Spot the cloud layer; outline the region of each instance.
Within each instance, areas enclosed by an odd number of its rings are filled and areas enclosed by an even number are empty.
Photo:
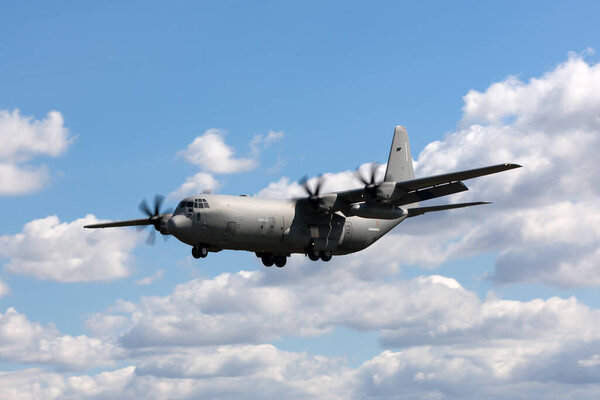
[[[199,279],[180,285],[169,295],[143,298],[137,303],[119,301],[107,311],[90,317],[89,327],[105,336],[70,338],[60,334],[52,327],[29,322],[23,315],[9,308],[2,319],[5,333],[2,339],[9,349],[0,352],[4,358],[21,362],[49,362],[71,370],[108,364],[112,360],[127,367],[92,375],[67,376],[41,370],[23,370],[0,375],[0,384],[12,394],[45,391],[58,397],[101,398],[113,396],[119,391],[119,398],[211,398],[324,398],[329,399],[406,396],[412,398],[507,398],[519,393],[520,399],[539,398],[540,394],[587,399],[598,397],[600,372],[600,312],[572,298],[535,299],[527,302],[500,299],[491,295],[483,301],[452,278],[434,275],[407,280],[366,279],[347,270],[343,262],[315,272],[312,265],[302,261],[274,274],[269,270],[223,274],[211,279]],[[283,335],[287,337],[319,335],[337,326],[379,333],[379,339],[385,350],[355,368],[349,367],[346,360],[281,350],[266,342]],[[78,348],[76,357],[67,364],[63,355]],[[58,343],[53,346],[39,344],[47,342]]]

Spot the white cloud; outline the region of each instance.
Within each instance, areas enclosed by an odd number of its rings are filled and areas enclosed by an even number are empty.
[[[10,293],[10,288],[5,282],[0,279],[0,298]]]
[[[44,326],[35,322],[30,322],[24,314],[20,314],[13,308],[8,308],[4,314],[0,313],[0,359],[14,362],[27,363],[46,363],[68,369],[87,369],[94,366],[107,365],[113,365],[116,358],[120,357],[125,354],[118,346],[93,338],[83,335],[75,336],[63,335],[52,325]]]
[[[502,366],[493,372],[501,376],[504,367],[511,371],[543,354],[561,354],[584,343],[597,353],[600,349],[600,312],[578,302],[575,298],[563,299],[559,298],[537,299],[525,302],[498,299],[491,296],[483,302],[472,292],[465,289],[454,279],[440,276],[419,277],[408,281],[386,281],[380,278],[369,280],[352,272],[359,270],[340,261],[306,274],[307,265],[292,265],[274,275],[271,271],[241,272],[234,274],[222,274],[212,279],[198,279],[178,286],[167,296],[142,298],[139,303],[118,303],[106,312],[93,316],[91,324],[96,332],[111,331],[125,348],[161,353],[174,346],[188,347],[260,343],[288,336],[318,336],[338,326],[364,331],[378,331],[381,343],[386,347],[457,346],[469,349],[495,349],[494,357],[502,359]],[[506,348],[530,349],[522,358],[507,353]],[[372,267],[372,262],[364,261],[362,269]]]
[[[118,370],[99,373],[94,376],[83,375],[79,376],[67,376],[62,374],[50,372],[40,368],[33,368],[9,372],[0,372],[0,385],[3,389],[0,393],[0,399],[5,400],[19,399],[28,400],[34,400],[38,399],[49,400],[71,398],[83,399],[136,398],[128,394],[124,394],[133,379],[135,367],[127,367]],[[158,398],[158,394],[154,392],[153,398]]]
[[[206,191],[212,192],[218,190],[219,186],[220,186],[217,180],[210,173],[200,172],[192,176],[187,178],[185,182],[176,190],[172,192],[167,196],[167,200],[178,200],[189,195],[202,193]]]
[[[67,282],[110,280],[125,277],[131,273],[130,252],[137,242],[139,237],[133,231],[126,229],[84,229],[83,226],[100,222],[92,214],[69,223],[61,222],[55,215],[26,223],[22,232],[17,234],[0,236],[0,255],[10,259],[3,269],[8,272],[34,276],[39,279]]]
[[[250,147],[254,158],[258,157],[262,151],[269,147],[272,144],[282,139],[284,135],[284,131],[270,131],[266,134],[256,134],[253,138],[250,143]]]
[[[337,173],[326,173],[320,177],[313,177],[307,180],[308,186],[313,190],[317,185],[319,178],[323,180],[323,185],[321,189],[321,193],[325,193],[362,187],[362,183],[355,177],[353,171],[348,170]],[[257,197],[279,199],[283,199],[303,197],[307,195],[303,187],[296,181],[292,181],[287,177],[282,177],[279,181],[270,183],[267,187],[261,190],[257,193]],[[380,166],[379,170],[382,172],[385,166]],[[359,167],[363,168],[368,164],[364,164]]]
[[[195,138],[193,142],[188,145],[187,149],[180,153],[187,161],[202,168],[205,171],[224,174],[241,172],[250,170],[256,167],[258,164],[257,160],[250,158],[235,158],[233,149],[225,143],[224,136],[225,132],[218,129],[208,129],[204,134]]]
[[[46,166],[33,166],[25,163],[31,161],[34,157],[46,155],[55,157],[64,153],[72,140],[66,127],[61,113],[57,111],[52,111],[48,113],[46,118],[42,120],[34,120],[34,118],[20,115],[20,111],[16,109],[11,112],[7,110],[0,110],[0,141],[3,145],[0,149],[0,195],[14,195],[28,193],[41,189],[48,179],[49,175]]]
[[[270,345],[233,347],[226,346],[200,351],[173,352],[161,358],[149,358],[138,367],[131,366],[94,375],[67,376],[38,369],[31,369],[0,374],[0,399],[29,398],[53,399],[57,398],[100,399],[118,398],[123,399],[162,399],[167,398],[190,399],[204,398],[267,399],[301,399],[310,398],[341,399],[349,392],[344,386],[348,381],[336,366],[338,362],[322,357],[282,351]]]
[[[164,274],[164,270],[158,270],[156,273],[150,276],[137,280],[135,283],[139,285],[148,285],[161,278]]]

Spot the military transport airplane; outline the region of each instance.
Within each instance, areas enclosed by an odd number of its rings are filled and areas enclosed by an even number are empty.
[[[489,202],[476,202],[420,207],[418,202],[469,190],[461,181],[516,168],[521,165],[509,163],[421,178],[414,178],[413,165],[406,128],[396,125],[383,182],[376,182],[377,165],[371,164],[370,176],[364,178],[357,169],[356,176],[365,184],[363,188],[320,194],[324,179],[320,178],[312,189],[305,178],[300,182],[307,193],[307,197],[285,200],[278,200],[241,196],[202,194],[188,197],[182,200],[173,213],[160,211],[163,198],[159,195],[155,199],[154,210],[150,209],[145,200],[139,206],[148,218],[86,225],[85,228],[100,228],[151,225],[163,235],[172,235],[182,242],[191,246],[194,258],[204,258],[211,252],[218,252],[222,250],[242,250],[255,252],[265,266],[283,267],[291,253],[305,254],[312,260],[328,261],[335,255],[344,255],[365,249],[407,218],[430,212],[480,205]],[[154,230],[149,238],[153,240]]]

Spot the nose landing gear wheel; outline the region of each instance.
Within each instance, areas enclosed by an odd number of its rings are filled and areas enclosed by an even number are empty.
[[[274,262],[277,267],[281,268],[285,266],[287,259],[287,257],[283,256],[276,256],[278,257],[274,257]]]
[[[262,256],[261,258],[263,265],[267,267],[271,267],[275,262],[275,260],[273,256],[265,255],[266,256]]]
[[[192,256],[197,259],[200,258],[205,258],[208,254],[208,248],[204,246],[200,245],[196,245],[192,247]]]
[[[332,256],[332,252],[330,251],[323,251],[322,253],[321,251],[320,257],[322,261],[327,262],[331,260]]]

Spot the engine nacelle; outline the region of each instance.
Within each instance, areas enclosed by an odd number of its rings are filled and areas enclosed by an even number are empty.
[[[170,233],[168,227],[168,221],[172,215],[173,214],[164,214],[160,219],[159,223],[157,224],[158,226],[155,225],[155,229],[159,231],[162,235],[169,235]]]
[[[407,215],[406,211],[400,207],[395,206],[391,205],[386,205],[367,203],[359,203],[351,206],[350,211],[351,215],[365,218],[380,219],[396,219],[401,217]]]

